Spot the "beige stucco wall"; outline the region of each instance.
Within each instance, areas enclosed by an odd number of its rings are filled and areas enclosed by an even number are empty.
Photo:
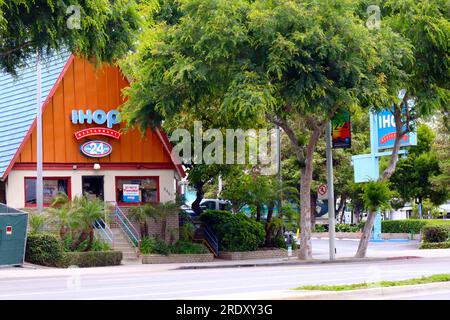
[[[159,176],[159,190],[161,202],[174,201],[176,195],[174,179],[174,170],[107,170],[109,171],[97,170],[44,170],[43,177],[71,177],[71,194],[72,198],[82,194],[82,176],[104,176],[104,193],[105,201],[116,201],[115,180],[115,176],[134,176],[138,177],[147,176]],[[6,185],[6,200],[8,205],[15,208],[23,208],[25,201],[24,177],[36,177],[36,171],[22,170],[12,170],[9,175]]]

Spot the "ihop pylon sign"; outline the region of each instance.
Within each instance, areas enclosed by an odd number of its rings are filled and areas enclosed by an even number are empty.
[[[393,153],[390,151],[379,151],[390,148],[393,148],[396,136],[394,117],[392,113],[387,109],[377,112],[373,110],[369,111],[370,117],[370,134],[371,152],[372,153],[352,156],[352,162],[354,169],[354,179],[355,183],[367,182],[372,180],[375,181],[379,179],[379,159],[383,156],[389,156]],[[381,234],[381,213],[378,209],[375,219],[372,234],[372,241],[382,241]],[[417,134],[413,132],[407,135],[402,141],[401,146],[408,146],[417,145]],[[406,154],[408,150],[402,149],[399,154]]]
[[[384,149],[393,148],[396,137],[396,132],[394,116],[392,112],[388,109],[384,109],[376,114],[375,119],[375,123],[377,130],[377,150]],[[401,147],[417,145],[417,136],[415,132],[411,132],[403,136],[401,143]]]

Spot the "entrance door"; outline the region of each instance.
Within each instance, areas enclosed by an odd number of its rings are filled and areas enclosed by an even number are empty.
[[[91,199],[94,198],[98,198],[102,200],[104,200],[104,177],[102,176],[83,176],[82,179],[82,189],[83,195],[87,195],[87,197]]]

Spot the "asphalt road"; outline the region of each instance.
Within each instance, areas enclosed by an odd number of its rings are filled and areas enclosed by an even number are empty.
[[[40,269],[14,268],[0,269],[0,299],[36,299],[41,300],[58,299],[256,299],[263,294],[265,298],[278,298],[280,293],[285,293],[291,289],[305,284],[337,284],[380,281],[381,280],[397,280],[450,272],[450,255],[447,257],[432,257],[415,259],[357,263],[344,263],[259,267],[188,270],[168,270],[168,266],[148,265],[127,265],[114,267],[79,269]],[[450,299],[450,289],[437,292],[427,293],[419,291],[388,298],[403,299]],[[326,242],[322,241],[315,244],[318,251],[325,250]],[[349,249],[356,244],[341,244],[341,248],[347,245]],[[395,250],[386,245],[386,250]]]

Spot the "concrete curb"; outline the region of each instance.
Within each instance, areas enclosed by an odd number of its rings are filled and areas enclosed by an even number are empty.
[[[232,268],[255,267],[282,266],[308,265],[319,264],[327,264],[350,263],[362,263],[383,261],[398,260],[418,259],[423,257],[415,256],[400,256],[396,257],[370,258],[339,258],[333,261],[320,259],[314,260],[301,261],[295,260],[288,260],[279,262],[247,263],[235,263],[212,265],[197,265],[181,266],[171,270],[184,270],[207,269]]]

